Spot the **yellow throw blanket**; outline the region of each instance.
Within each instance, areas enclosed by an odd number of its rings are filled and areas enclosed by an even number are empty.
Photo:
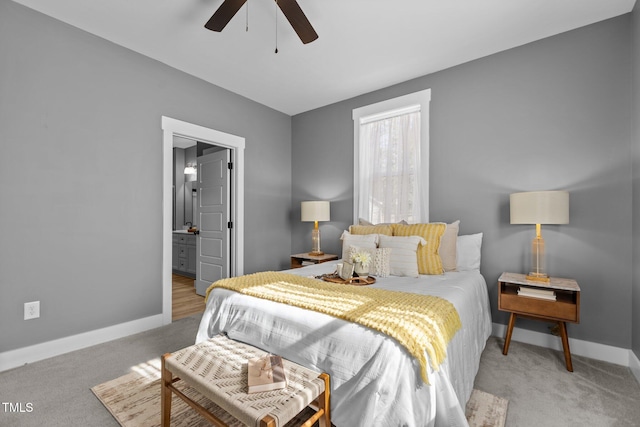
[[[282,272],[262,272],[217,281],[207,289],[206,300],[213,288],[224,288],[251,296],[291,305],[319,312],[359,324],[381,332],[393,338],[406,348],[419,362],[424,383],[428,383],[426,354],[428,355],[432,368],[436,370],[446,357],[446,346],[461,326],[460,318],[454,306],[448,301],[439,297],[332,283]]]

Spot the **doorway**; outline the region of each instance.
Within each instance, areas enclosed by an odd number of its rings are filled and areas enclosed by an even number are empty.
[[[232,195],[231,218],[233,224],[230,235],[230,239],[232,251],[229,276],[243,275],[244,265],[244,158],[245,139],[240,137],[208,128],[163,116],[162,120],[163,140],[163,254],[162,271],[163,315],[163,324],[169,324],[172,320],[172,252],[173,217],[173,141],[175,136],[199,141],[229,149],[234,162],[231,171],[231,186],[230,190]]]

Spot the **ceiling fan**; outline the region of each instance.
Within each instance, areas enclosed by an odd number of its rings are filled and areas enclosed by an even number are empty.
[[[317,34],[307,18],[298,4],[296,0],[275,0],[280,9],[304,44],[310,43],[318,38]],[[225,0],[205,25],[207,29],[218,32],[221,32],[238,11],[248,0]]]

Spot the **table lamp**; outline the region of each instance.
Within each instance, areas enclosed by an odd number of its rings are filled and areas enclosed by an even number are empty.
[[[318,227],[318,221],[330,221],[330,201],[303,201],[301,204],[301,221],[306,222],[312,221],[315,223],[313,232],[312,233],[312,250],[308,255],[317,256],[324,255],[320,248],[320,231]]]
[[[569,223],[569,193],[566,191],[536,191],[532,192],[526,192],[512,193],[510,196],[510,224],[536,224],[536,236],[533,240],[532,245],[532,268],[530,273],[526,277],[527,280],[543,282],[549,282],[549,277],[545,270],[544,249],[544,241],[541,235],[541,224],[548,224],[556,225]]]

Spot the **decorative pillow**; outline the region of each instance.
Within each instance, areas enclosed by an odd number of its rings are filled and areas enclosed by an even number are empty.
[[[366,249],[354,246],[350,246],[350,252],[349,259],[352,259],[353,255],[358,252],[365,251],[371,253],[372,262],[370,265],[369,273],[374,276],[381,277],[388,277],[390,273],[390,258],[391,248]]]
[[[376,250],[376,254],[374,258],[374,271],[373,275],[378,277],[385,278],[390,275],[390,264],[392,248],[379,248]]]
[[[393,229],[391,225],[382,224],[378,225],[373,225],[369,226],[359,225],[352,225],[349,227],[349,231],[351,234],[358,235],[379,234],[391,236],[393,233]]]
[[[477,234],[457,236],[457,270],[462,271],[479,270],[481,261],[481,250],[483,233],[477,233]]]
[[[438,252],[441,259],[443,268],[445,272],[452,271],[456,271],[457,263],[457,239],[459,231],[459,227],[460,221],[458,220],[450,224],[447,224],[446,229],[441,239],[440,246]]]
[[[376,249],[378,240],[378,234],[361,235],[354,235],[348,232],[349,231],[344,231],[340,239],[343,241],[342,254],[343,260],[350,262],[350,252],[349,248],[352,246],[356,246],[361,248],[370,249]]]
[[[441,238],[447,227],[445,223],[422,223],[424,224],[398,225],[394,228],[394,236],[421,236],[426,242],[418,250],[417,256],[419,273],[432,275],[441,274],[444,272],[441,259],[438,252],[440,246]]]
[[[408,225],[408,223],[404,220],[402,220],[396,223],[386,223],[374,224],[362,218],[359,218],[358,221],[358,225],[368,226],[379,225],[393,225],[397,224]]]
[[[421,244],[426,245],[427,242],[422,238],[418,236],[389,236],[381,235],[379,244],[381,249],[390,248],[389,259],[390,269],[389,271],[390,275],[412,277],[418,277],[419,275],[417,256],[418,246]]]
[[[362,218],[359,218],[358,223],[358,225],[365,226],[386,225],[392,226],[392,230],[398,225],[408,225],[408,223],[404,220],[402,220],[396,223],[386,223],[374,224]]]

